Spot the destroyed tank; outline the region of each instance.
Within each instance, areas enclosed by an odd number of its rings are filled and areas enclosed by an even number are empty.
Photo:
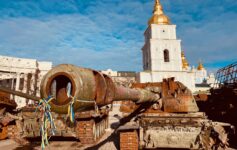
[[[124,115],[124,117],[121,121],[121,125],[118,129],[120,137],[120,149],[145,149],[170,148],[193,149],[225,149],[228,145],[227,130],[226,128],[230,129],[231,125],[227,123],[213,122],[207,119],[205,113],[200,112],[191,91],[181,83],[172,78],[164,79],[163,82],[155,83],[137,83],[133,84],[132,88],[137,89],[145,89],[160,95],[161,99],[153,103],[147,102],[140,104],[129,101],[123,101],[120,108]]]
[[[91,144],[96,142],[105,132],[105,130],[108,126],[108,117],[109,109],[108,105],[115,101],[124,101],[125,107],[120,110],[130,114],[121,120],[121,125],[118,129],[120,136],[120,149],[157,148],[163,147],[174,148],[207,149],[220,146],[224,148],[227,144],[227,135],[222,125],[229,125],[215,123],[208,120],[204,114],[198,112],[198,108],[190,90],[179,82],[175,82],[173,78],[164,81],[160,83],[134,84],[133,88],[130,88],[116,85],[110,77],[97,71],[68,64],[63,64],[55,67],[46,74],[41,82],[41,97],[37,97],[0,87],[1,91],[24,97],[28,99],[34,100],[38,103],[40,99],[51,97],[53,99],[49,102],[56,128],[56,132],[55,136],[70,137],[74,137],[80,140],[82,144]],[[15,125],[11,133],[16,137],[23,139],[37,137],[41,136],[40,130],[41,118],[40,112],[36,111],[36,107],[31,106],[22,109],[18,114],[19,119],[15,119]],[[68,119],[68,109],[72,102],[75,113],[75,122],[71,123]]]
[[[17,105],[16,105],[15,101],[10,99],[10,94],[4,93],[5,92],[0,92],[0,140],[6,139],[8,136],[8,130],[10,130],[11,126],[11,124],[14,120],[15,116],[14,118],[13,112],[14,114],[14,109],[15,109]]]
[[[35,110],[38,102],[43,98],[48,98],[50,95],[53,99],[50,103],[52,114],[56,128],[56,134],[53,136],[74,137],[79,139],[82,144],[90,144],[94,143],[105,133],[105,129],[108,128],[108,114],[110,109],[107,105],[117,100],[125,100],[129,99],[138,103],[144,101],[155,101],[159,99],[159,95],[153,93],[149,91],[141,89],[131,89],[115,85],[110,77],[97,71],[67,64],[63,64],[55,67],[48,72],[41,81],[41,97],[37,97],[0,87],[0,91],[27,98],[36,101],[36,106],[28,106],[22,109],[18,114],[21,119],[15,120],[15,126],[11,133],[12,134],[19,139],[39,137],[41,135],[40,130],[41,119],[42,117],[40,112]],[[68,110],[72,100],[75,100],[73,106],[75,113],[75,122],[71,123],[68,119]],[[49,136],[52,136],[50,133]]]

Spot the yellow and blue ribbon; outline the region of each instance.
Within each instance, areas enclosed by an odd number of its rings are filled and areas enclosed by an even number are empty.
[[[68,115],[72,124],[73,122],[74,124],[75,118],[74,105],[76,97],[75,99],[75,97],[71,97],[72,99],[68,107]]]
[[[47,134],[48,128],[48,123],[50,123],[50,127],[51,135],[55,135],[56,128],[52,117],[51,111],[51,107],[49,103],[49,102],[53,100],[53,99],[50,95],[49,97],[45,99],[41,99],[36,109],[36,112],[38,108],[41,107],[42,119],[42,123],[40,128],[41,136],[41,146],[42,150],[44,150],[47,145],[49,144],[48,139],[48,132]]]

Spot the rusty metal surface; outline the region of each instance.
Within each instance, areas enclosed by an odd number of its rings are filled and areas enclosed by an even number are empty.
[[[145,143],[144,147],[149,149],[150,148],[173,148],[200,149],[199,144],[197,141],[197,138],[198,136],[201,132],[201,127],[187,126],[186,127],[182,126],[160,126],[153,129],[151,128],[145,131],[144,135],[144,139],[143,139]]]
[[[169,113],[176,112],[196,112],[199,110],[197,106],[196,102],[190,90],[181,83],[176,81],[175,82],[173,77],[168,79],[164,79],[163,82],[155,83],[134,83],[132,87],[137,89],[140,88],[148,90],[151,92],[156,93],[161,93],[161,100],[156,100],[156,104],[155,102],[150,108],[145,111],[147,112],[152,112],[156,113],[161,111],[166,112],[171,112]],[[129,109],[131,109],[130,112],[134,111],[135,109],[139,107],[139,105],[137,106],[132,102],[122,102],[122,105],[120,110],[123,111],[129,112]]]
[[[191,91],[185,86],[181,83],[177,81],[175,83],[174,78],[169,78],[171,79],[164,79],[162,85],[162,91],[164,107],[164,111],[167,112],[198,112],[199,110],[197,106],[196,102],[193,96]]]
[[[17,124],[16,128],[18,129],[18,132],[17,132],[22,139],[25,138],[31,138],[40,137],[40,132],[41,116],[40,112],[28,112],[27,110],[23,110],[22,112],[18,114],[18,116],[23,118],[23,120],[22,121],[18,121]],[[57,131],[55,135],[56,136],[72,137],[76,137],[75,131],[73,126],[70,126],[70,125],[69,121],[65,121],[67,120],[67,116],[65,115],[61,115],[56,113],[52,113],[53,117],[55,125],[56,125]],[[50,132],[48,136],[52,136]]]
[[[131,89],[124,87],[120,86],[116,86],[115,95],[114,101],[115,100],[129,100],[133,101],[137,103],[148,102],[154,102],[160,99],[160,96],[157,94],[155,94],[147,90],[139,89]]]
[[[109,109],[107,108],[103,108],[97,113],[94,111],[76,112],[75,115],[76,124],[71,124],[68,118],[67,114],[61,114],[53,112],[52,113],[52,114],[56,128],[56,134],[54,135],[49,134],[49,136],[53,136],[72,137],[79,138],[78,135],[79,130],[84,130],[84,128],[80,129],[77,128],[79,127],[75,125],[79,123],[80,122],[84,122],[90,120],[100,123],[104,123],[103,124],[104,129],[108,128],[108,125],[106,125],[107,122]],[[17,121],[17,125],[13,128],[17,128],[17,132],[16,132],[20,138],[31,138],[40,137],[40,132],[41,116],[40,112],[31,111],[31,108],[24,108],[19,114],[18,112],[18,117],[20,117],[23,119]],[[101,137],[104,132],[104,130],[102,134],[101,132]],[[33,107],[32,110],[34,109]],[[95,127],[98,128],[100,127]]]
[[[2,127],[0,130],[0,140],[6,139],[8,134],[7,133],[8,130],[7,127]]]
[[[56,99],[51,102],[51,109],[56,112],[61,113],[67,113],[67,109],[72,97],[76,97],[77,101],[74,104],[74,110],[80,110],[91,109],[94,105],[98,105],[100,107],[110,104],[114,101],[119,100],[132,100],[138,103],[149,101],[156,101],[160,99],[159,95],[151,92],[147,90],[137,89],[132,89],[116,85],[110,77],[97,71],[85,68],[78,67],[73,65],[66,64],[62,64],[55,67],[46,74],[43,79],[41,83],[41,97],[47,97],[53,95]],[[67,91],[67,87],[70,82],[71,87],[71,91]],[[70,93],[70,97],[68,94],[66,93]]]
[[[40,91],[41,95],[41,98],[47,98],[50,96],[54,98],[50,103],[52,111],[59,113],[64,114],[68,113],[68,109],[69,105],[73,98],[77,99],[74,103],[74,110],[78,111],[90,110],[97,106],[101,107],[110,104],[114,101],[123,100],[131,100],[137,103],[152,102],[157,102],[160,98],[160,92],[155,93],[146,89],[132,89],[116,85],[110,77],[97,71],[68,64],[63,64],[55,67],[48,72],[43,78],[41,82],[41,87]],[[39,97],[31,96],[31,95],[1,87],[0,86],[0,91],[7,92],[7,93],[27,98],[32,100],[39,101],[40,99]]]
[[[0,87],[0,91],[6,93],[15,95],[29,99],[36,101],[39,101],[40,99],[40,97],[33,96],[28,94],[17,91],[3,87]]]
[[[16,101],[14,101],[10,99],[10,94],[9,94],[5,92],[0,92],[0,140],[6,139],[8,136],[8,127],[9,123],[10,123],[15,120],[14,115],[12,115],[8,112],[13,112],[13,111],[16,107],[17,106],[15,102]]]
[[[45,98],[49,96],[53,96],[55,99],[50,104],[53,112],[54,111],[60,113],[67,113],[67,109],[69,104],[71,100],[71,96],[76,97],[76,98],[81,100],[92,101],[92,103],[96,96],[96,84],[94,75],[92,70],[78,67],[71,65],[64,64],[57,66],[50,70],[44,77],[41,83],[41,97]],[[77,101],[74,104],[75,110],[79,109],[83,107],[92,106],[95,104],[91,103],[81,103]],[[71,91],[67,91],[67,90],[69,83],[71,86]],[[62,85],[61,82],[65,82]],[[54,84],[55,82],[56,86]]]
[[[106,98],[106,90],[108,89],[107,86],[105,79],[103,76],[104,76],[103,74],[97,71],[93,71],[95,76],[96,86],[96,99],[97,105],[102,105],[107,102],[105,100]]]
[[[121,133],[125,133],[132,129],[136,129],[139,134],[139,142],[140,148],[150,149],[165,148],[174,148],[197,149],[228,149],[228,132],[227,128],[231,128],[230,124],[221,123],[217,122],[213,122],[207,119],[204,113],[199,112],[197,113],[144,113],[137,115],[137,119],[131,121],[120,127],[118,131]],[[129,143],[129,140],[123,142]],[[139,125],[139,128],[134,128]]]
[[[138,105],[131,101],[123,101],[120,110],[126,114],[126,117],[122,119],[123,128],[120,128],[121,132],[125,132],[129,129],[133,129],[129,124],[133,122],[141,127],[138,130],[140,134],[139,135],[140,142],[139,145],[143,148],[151,149],[162,148],[174,148],[197,149],[214,149],[218,148],[225,149],[228,145],[227,130],[225,130],[223,124],[217,123],[217,124],[207,119],[205,113],[198,112],[198,108],[195,100],[190,90],[181,83],[173,80],[175,78],[171,78],[167,79],[164,79],[163,82],[155,83],[139,83],[133,84],[132,88],[139,88],[148,90],[154,93],[161,93],[161,99],[153,103],[145,103]],[[227,125],[230,130],[232,126],[229,124]]]
[[[3,92],[0,91],[0,108],[4,107],[5,106],[13,108],[12,109],[16,108],[16,104],[15,101],[10,99],[10,94]]]
[[[201,95],[197,95],[195,98],[199,107],[201,111],[205,112],[209,118],[210,119],[216,121],[229,123],[236,127],[237,127],[237,118],[236,120],[237,111],[237,62],[236,62],[229,65],[218,70],[215,76],[216,78],[214,86],[210,91],[210,95],[206,95],[206,97]],[[236,133],[234,134],[230,134],[231,137],[229,142],[231,146],[237,148],[237,135]]]
[[[73,105],[74,109],[76,122],[81,121],[93,120],[99,124],[95,126],[97,139],[104,134],[104,129],[108,124],[105,117],[108,116],[109,109],[106,105],[118,100],[131,100],[137,103],[154,102],[160,100],[160,92],[155,93],[146,89],[132,89],[116,85],[110,77],[97,71],[68,64],[63,64],[55,67],[48,72],[41,81],[41,87],[40,89],[41,97],[32,96],[28,94],[4,88],[0,88],[0,91],[38,101],[43,98],[53,97],[53,100],[49,102],[51,107],[52,115],[54,119],[57,130],[56,136],[69,136],[76,137],[77,134],[75,130],[79,130],[74,125],[69,122],[67,113],[70,103],[75,100]],[[41,117],[39,112],[35,113],[35,106],[30,106],[28,105],[21,110],[14,118],[2,118],[2,125],[7,125],[10,121],[14,121],[12,128],[9,128],[8,135],[14,137],[18,137],[22,139],[26,137],[36,137],[40,136],[40,131]],[[80,137],[82,141],[83,136]],[[12,119],[14,120],[7,120]]]
[[[83,139],[86,135],[87,129],[92,131],[88,137],[92,142],[103,135],[106,124],[105,116],[108,116],[108,109],[105,105],[110,104],[114,101],[123,100],[124,110],[132,112],[130,117],[136,115],[135,123],[140,127],[135,129],[140,131],[139,138],[143,143],[138,144],[148,148],[166,147],[171,148],[177,147],[182,148],[204,148],[199,145],[205,145],[204,149],[209,149],[219,141],[224,148],[227,144],[226,134],[221,126],[214,126],[211,121],[206,119],[205,115],[201,115],[197,113],[198,109],[196,102],[190,90],[181,83],[174,80],[174,78],[164,79],[163,82],[157,83],[134,84],[132,89],[116,85],[110,77],[97,71],[85,68],[77,67],[73,65],[63,64],[55,67],[48,72],[44,77],[41,83],[41,97],[46,98],[53,95],[54,100],[50,102],[51,108],[57,129],[56,136],[67,136],[78,137],[86,143],[88,141]],[[40,136],[39,125],[41,124],[40,113],[34,113],[35,107],[24,109],[15,116],[3,116],[0,122],[3,127],[8,126],[8,135],[12,134],[20,138],[29,137],[36,137]],[[74,104],[75,118],[78,126],[71,124],[68,119],[68,107],[73,98],[77,98]],[[9,93],[35,100],[39,100],[41,98],[18,92],[9,90],[1,87],[0,90]],[[15,122],[12,132],[9,131],[11,129],[8,125],[12,118]],[[96,124],[87,124],[91,120]],[[138,115],[140,112],[144,116]],[[2,132],[4,138],[5,132]],[[217,133],[220,136],[216,137]],[[85,123],[78,123],[81,121]]]
[[[115,93],[115,85],[112,79],[108,76],[104,74],[103,75],[106,82],[107,87],[106,91],[106,95],[105,99],[104,104],[111,104],[114,99]],[[102,88],[101,85],[98,87]]]
[[[194,95],[195,100],[198,101],[207,101],[209,96],[211,95],[209,94],[198,93],[197,95]]]

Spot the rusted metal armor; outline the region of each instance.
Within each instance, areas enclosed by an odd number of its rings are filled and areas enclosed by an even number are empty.
[[[163,82],[155,83],[137,83],[133,84],[133,88],[137,89],[138,88],[145,89],[157,94],[160,94],[161,99],[152,103],[144,103],[140,105],[130,101],[123,101],[120,109],[124,114],[125,117],[121,120],[121,125],[118,129],[120,136],[120,149],[126,149],[129,147],[133,147],[133,149],[144,148],[148,149],[165,148],[199,149],[210,149],[221,148],[225,149],[228,145],[227,133],[224,127],[232,127],[227,123],[223,123],[213,122],[207,119],[206,113],[199,112],[196,102],[190,90],[181,83],[173,79],[175,78],[171,78],[167,79],[164,79]],[[131,142],[126,139],[131,139]]]
[[[190,148],[194,149],[199,148],[211,148],[216,144],[218,139],[221,146],[225,147],[227,143],[226,133],[222,130],[222,126],[215,128],[214,124],[209,121],[203,113],[199,113],[197,105],[190,90],[181,83],[174,81],[174,78],[166,79],[162,82],[158,83],[134,84],[132,89],[125,87],[116,85],[110,77],[97,71],[68,64],[63,64],[55,67],[46,74],[41,82],[41,97],[37,97],[0,87],[0,91],[28,98],[32,100],[38,101],[42,98],[53,97],[53,100],[49,102],[51,107],[56,128],[56,136],[70,136],[78,138],[84,144],[94,143],[104,134],[105,130],[108,126],[108,115],[109,109],[108,105],[115,101],[124,101],[121,110],[130,114],[120,121],[122,125],[119,129],[120,133],[120,137],[132,138],[134,144],[133,148],[156,148],[160,147],[177,148]],[[11,127],[12,132],[8,132],[9,136],[17,136],[23,138],[40,136],[39,126],[41,119],[40,112],[35,113],[36,106],[26,106],[16,116],[23,119],[15,119],[15,123]],[[68,109],[72,101],[74,102],[73,106],[75,113],[75,124],[70,123],[68,119]],[[121,139],[121,143],[125,148],[130,145],[128,140]],[[216,137],[211,140],[211,131],[216,131],[220,136]],[[136,119],[128,122],[125,120],[130,117]]]
[[[94,143],[104,134],[106,128],[108,128],[108,113],[110,109],[107,105],[112,103],[113,101],[122,100],[131,100],[137,103],[141,103],[147,101],[153,102],[160,99],[160,95],[143,89],[132,89],[116,85],[110,77],[97,71],[68,64],[63,64],[55,67],[48,72],[41,81],[41,97],[38,97],[0,87],[1,91],[30,99],[38,102],[41,98],[54,97],[50,104],[55,124],[57,129],[56,136],[69,136],[78,138],[83,144]],[[40,112],[35,112],[36,108],[36,104],[35,106],[25,106],[17,115],[23,119],[20,121],[15,121],[14,131],[17,129],[18,136],[22,138],[36,137],[40,136],[40,124],[41,119]],[[71,124],[68,119],[68,108],[73,99],[74,101],[74,106],[76,124]]]

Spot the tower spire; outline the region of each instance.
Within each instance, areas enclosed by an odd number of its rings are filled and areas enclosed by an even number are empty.
[[[155,14],[159,15],[164,14],[162,6],[160,2],[160,0],[155,0],[154,11],[153,9],[153,14]]]
[[[168,17],[164,14],[162,4],[161,6],[160,0],[155,0],[155,3],[153,11],[153,15],[150,19],[148,23],[148,25],[154,24],[165,25],[170,24],[170,21]]]

